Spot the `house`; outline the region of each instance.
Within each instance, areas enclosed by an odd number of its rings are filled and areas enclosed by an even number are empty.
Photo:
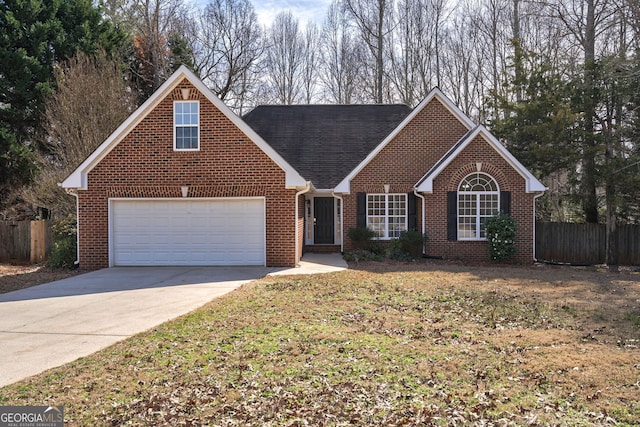
[[[530,263],[533,259],[535,200],[546,188],[482,126],[477,126],[436,88],[414,110],[404,105],[360,105],[260,106],[242,118],[234,114],[189,70],[182,66],[60,185],[77,198],[79,262],[84,269],[134,265],[244,265],[295,266],[304,251],[321,247],[342,252],[353,248],[345,233],[352,227],[371,227],[383,242],[399,236],[402,230],[415,229],[428,234],[425,255],[465,260],[486,260],[488,251],[482,220],[500,210],[511,213],[517,223],[517,261]]]

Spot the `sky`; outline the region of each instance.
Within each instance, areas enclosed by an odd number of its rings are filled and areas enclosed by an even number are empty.
[[[260,23],[262,25],[270,26],[278,13],[289,10],[298,20],[301,27],[303,27],[310,21],[314,21],[317,25],[321,25],[326,15],[331,0],[251,0],[253,4]]]

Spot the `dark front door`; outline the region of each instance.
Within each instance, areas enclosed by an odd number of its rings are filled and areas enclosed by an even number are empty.
[[[314,200],[314,244],[334,244],[334,198],[330,197],[316,197]]]

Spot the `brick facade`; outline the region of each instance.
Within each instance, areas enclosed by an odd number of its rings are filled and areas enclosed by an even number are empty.
[[[159,92],[164,98],[153,98],[152,107],[128,133],[109,143],[110,152],[100,151],[95,165],[91,157],[66,181],[65,188],[77,188],[80,264],[84,270],[109,267],[109,200],[126,198],[183,199],[181,187],[188,186],[187,198],[209,199],[243,197],[263,197],[265,201],[266,229],[266,266],[294,266],[301,257],[305,242],[305,203],[313,194],[304,194],[304,171],[294,171],[271,150],[248,137],[253,134],[244,124],[226,116],[223,109],[194,76],[176,77]],[[342,194],[343,246],[347,251],[353,248],[347,236],[347,231],[357,225],[357,193],[384,193],[388,184],[390,193],[411,193],[416,184],[469,130],[461,121],[457,110],[435,95],[350,181],[350,194]],[[479,169],[495,178],[500,190],[511,192],[510,212],[517,222],[517,261],[525,263],[533,260],[533,219],[534,193],[526,193],[526,180],[481,136],[477,136],[434,178],[433,193],[424,193],[425,213],[421,198],[416,199],[417,230],[422,230],[423,220],[428,239],[426,250],[428,255],[471,261],[485,261],[488,257],[487,241],[447,241],[447,191],[456,191],[461,179]],[[173,101],[185,98],[200,101],[200,145],[198,151],[174,151]],[[79,182],[80,171],[86,171],[86,189]],[[536,181],[538,189],[544,188]]]
[[[456,191],[461,180],[470,173],[477,171],[477,164],[482,162],[481,171],[490,175],[496,180],[501,191],[511,191],[511,214],[517,222],[517,250],[516,261],[526,263],[533,261],[533,194],[525,192],[525,179],[504,160],[482,137],[478,135],[438,176],[433,182],[434,193],[425,193],[425,228],[428,238],[426,249],[427,255],[475,262],[488,260],[488,246],[486,241],[447,241],[447,191]],[[467,128],[435,97],[351,181],[350,194],[344,196],[344,232],[357,225],[357,192],[385,193],[384,184],[390,185],[389,193],[411,193],[414,186],[449,149],[467,133]],[[422,200],[417,198],[417,228],[422,231]],[[344,247],[347,251],[353,248],[347,237]]]
[[[88,189],[78,191],[80,264],[83,269],[103,268],[109,266],[109,251],[108,198],[182,198],[181,186],[189,186],[188,197],[204,198],[261,196],[266,198],[266,262],[268,266],[293,266],[297,261],[295,250],[295,189],[285,189],[285,172],[203,95],[185,79],[163,100],[88,173]],[[200,101],[200,151],[173,151],[173,99],[182,99],[181,88],[190,88],[190,99]]]

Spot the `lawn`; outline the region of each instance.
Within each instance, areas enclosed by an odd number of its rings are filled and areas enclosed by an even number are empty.
[[[260,279],[187,315],[67,365],[0,389],[0,405],[64,405],[67,426],[101,425],[332,426],[347,425],[640,425],[640,273],[630,270],[618,275],[587,269],[542,266],[522,267],[475,267],[429,262],[412,264],[363,264],[344,272],[310,276],[277,276]]]

